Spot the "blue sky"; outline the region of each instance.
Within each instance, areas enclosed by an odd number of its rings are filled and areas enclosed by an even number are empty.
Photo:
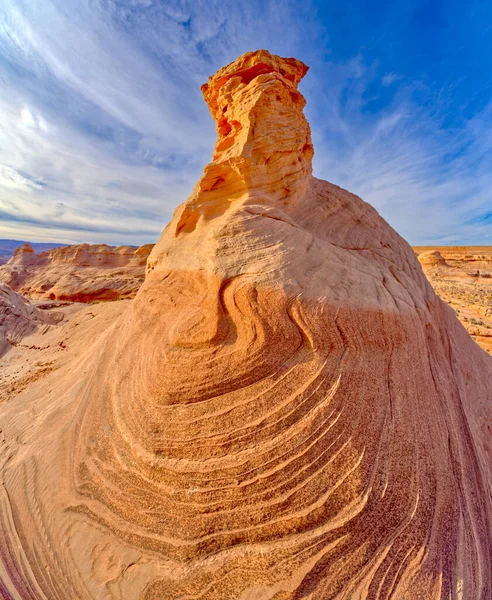
[[[492,244],[492,2],[488,0],[375,1],[347,0],[343,2],[227,0],[177,2],[170,0],[2,0],[0,7],[0,238],[71,242],[142,243],[155,241],[175,208],[189,195],[205,164],[210,160],[215,137],[214,125],[199,91],[207,77],[245,51],[261,48],[303,60],[311,68],[301,85],[315,145],[314,174],[351,190],[370,202],[411,244]]]

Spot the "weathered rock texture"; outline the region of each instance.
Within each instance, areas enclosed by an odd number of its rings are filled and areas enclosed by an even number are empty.
[[[19,343],[25,336],[34,332],[40,325],[56,323],[59,319],[55,313],[50,313],[40,310],[33,305],[25,298],[11,289],[8,285],[0,282],[0,358],[10,346]]]
[[[190,198],[179,208],[149,257],[147,279],[128,310],[72,367],[46,379],[43,388],[20,396],[1,411],[0,426],[6,434],[1,499],[1,589],[17,598],[139,598],[147,600],[313,599],[486,599],[492,597],[491,418],[492,360],[470,339],[450,308],[434,295],[410,246],[368,205],[350,193],[311,176],[312,144],[297,84],[306,71],[304,64],[261,51],[244,55],[212,77],[203,90],[219,132],[214,157]]]
[[[144,279],[146,262],[153,245],[149,244],[138,248],[128,246],[112,247],[104,244],[98,245],[83,244],[58,248],[36,254],[30,244],[25,244],[14,251],[11,259],[4,265],[0,267],[0,279],[22,294],[37,299],[51,299],[87,302],[98,300],[111,300],[134,297]]]

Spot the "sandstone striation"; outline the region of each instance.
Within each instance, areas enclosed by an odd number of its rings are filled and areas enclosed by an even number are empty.
[[[50,313],[40,310],[19,294],[13,291],[10,287],[5,284],[0,282],[0,358],[8,350],[11,345],[18,344],[25,336],[34,332],[40,325],[56,323],[59,319],[57,313]]]
[[[202,90],[219,131],[213,157],[189,199],[178,208],[148,259],[146,280],[126,312],[75,360],[0,409],[2,480],[0,488],[0,589],[8,598],[188,600],[467,599],[492,598],[492,514],[491,495],[492,359],[471,340],[451,309],[434,294],[411,247],[368,204],[347,191],[311,176],[313,149],[298,84],[308,68],[296,59],[284,59],[262,50],[242,56],[212,76]]]
[[[134,297],[144,279],[146,260],[153,246],[149,244],[136,249],[130,246],[112,247],[104,244],[98,245],[83,244],[58,248],[36,254],[29,243],[16,249],[11,259],[4,265],[0,267],[0,279],[22,294],[37,299],[65,300],[79,302],[90,302],[96,300],[111,300]]]

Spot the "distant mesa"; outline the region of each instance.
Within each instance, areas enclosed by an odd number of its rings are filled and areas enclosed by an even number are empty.
[[[346,190],[312,176],[313,145],[298,84],[308,69],[302,62],[261,50],[243,55],[211,77],[202,89],[219,133],[212,159],[190,196],[177,210],[148,257],[145,281],[126,310],[95,342],[87,341],[84,354],[0,408],[0,500],[0,591],[9,598],[185,600],[492,599],[492,359],[470,339],[453,312],[433,291],[412,248],[368,204]],[[98,251],[80,250],[76,261],[97,262]],[[66,268],[78,251],[66,249],[57,253]]]

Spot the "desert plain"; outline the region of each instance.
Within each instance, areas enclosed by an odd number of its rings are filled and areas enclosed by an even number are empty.
[[[474,340],[487,352],[492,352],[492,247],[488,246],[426,246],[414,247],[426,275],[437,294],[455,310],[460,321]]]

